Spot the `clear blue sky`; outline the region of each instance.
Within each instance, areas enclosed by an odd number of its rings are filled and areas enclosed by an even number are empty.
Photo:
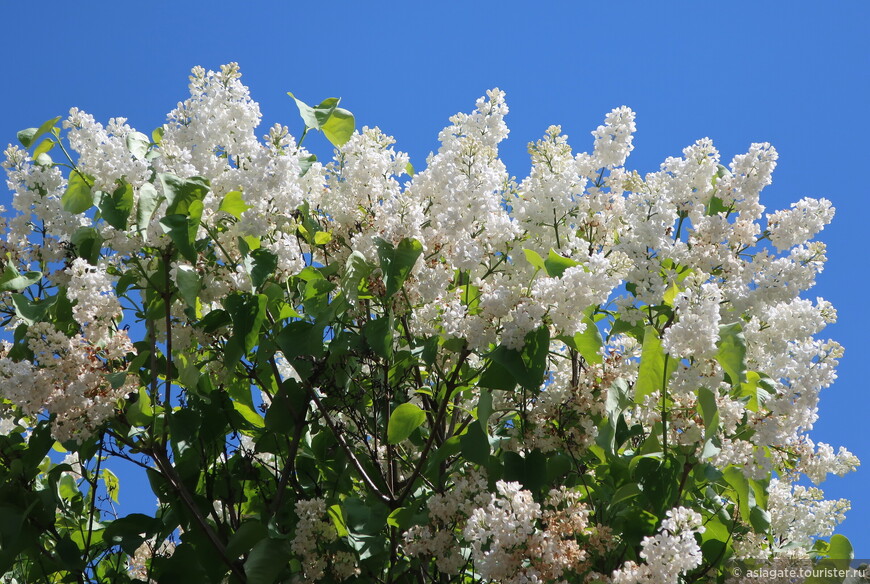
[[[264,114],[263,129],[282,121],[298,136],[301,124],[287,90],[310,102],[338,95],[360,124],[377,125],[397,139],[419,170],[449,115],[470,109],[487,88],[499,87],[507,92],[511,136],[501,152],[511,172],[520,178],[528,172],[527,142],[539,138],[549,124],[560,123],[576,150],[591,146],[590,132],[613,106],[628,105],[637,112],[636,148],[628,164],[645,173],[699,138],[711,136],[726,161],[753,142],[771,141],[781,154],[773,185],[762,192],[762,202],[773,211],[805,196],[828,197],[837,208],[837,218],[820,236],[828,244],[830,261],[810,297],[824,296],[839,309],[840,321],[825,332],[847,347],[836,385],[824,392],[814,439],[848,447],[866,462],[863,468],[845,478],[832,478],[822,485],[829,497],[850,497],[854,507],[841,531],[852,540],[858,558],[870,558],[870,426],[866,366],[870,312],[865,296],[868,283],[868,152],[870,89],[870,3],[860,0],[825,3],[801,1],[675,2],[373,2],[305,3],[270,1],[98,2],[4,2],[0,7],[0,48],[4,57],[0,112],[0,145],[14,141],[15,132],[79,106],[104,122],[111,116],[126,116],[134,127],[146,132],[163,123],[165,114],[187,95],[187,74],[194,64],[214,69],[224,62],[237,61]],[[136,506],[137,486],[122,482],[122,503]],[[153,495],[144,494],[143,509],[153,509]]]

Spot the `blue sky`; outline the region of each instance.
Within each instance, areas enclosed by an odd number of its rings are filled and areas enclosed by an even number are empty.
[[[870,558],[870,450],[865,351],[870,320],[865,293],[869,282],[866,246],[868,185],[863,173],[869,163],[865,140],[870,134],[870,45],[865,28],[870,19],[870,3],[860,0],[825,3],[798,1],[705,3],[691,2],[570,2],[430,3],[372,2],[296,3],[272,1],[97,2],[7,2],[0,10],[0,43],[5,81],[0,96],[0,143],[13,142],[17,131],[79,107],[104,122],[111,116],[125,116],[135,128],[149,133],[186,94],[187,74],[194,64],[213,69],[236,60],[264,115],[262,129],[281,121],[298,136],[302,126],[287,90],[310,103],[338,95],[360,125],[381,126],[421,169],[449,115],[472,109],[475,99],[493,86],[507,91],[511,135],[501,154],[512,174],[522,178],[529,170],[525,144],[540,137],[549,124],[561,124],[576,151],[591,148],[590,134],[611,108],[626,104],[636,110],[638,130],[629,166],[647,173],[697,139],[711,136],[726,161],[755,142],[770,141],[781,154],[773,185],[762,192],[762,201],[772,212],[806,196],[829,198],[837,208],[837,218],[819,237],[828,244],[829,263],[808,297],[823,296],[834,303],[841,319],[825,332],[847,347],[838,382],[824,393],[813,439],[847,447],[865,461],[865,467],[842,479],[834,477],[822,485],[829,497],[848,497],[854,506],[841,530],[852,540],[858,558]],[[135,506],[136,486],[122,483],[121,501]]]

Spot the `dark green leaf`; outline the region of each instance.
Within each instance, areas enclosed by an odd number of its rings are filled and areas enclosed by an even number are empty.
[[[113,545],[120,545],[123,550],[132,555],[142,542],[146,539],[159,532],[162,527],[162,521],[147,515],[134,513],[112,521],[106,527],[103,534],[103,540]]]
[[[405,238],[395,248],[388,242],[382,239],[377,239],[376,243],[382,270],[384,274],[384,281],[386,288],[386,294],[388,298],[400,290],[422,252],[422,245],[418,240]]]
[[[515,377],[506,367],[502,366],[499,362],[492,360],[486,367],[480,377],[478,384],[482,387],[492,389],[511,391],[516,387],[517,381]],[[518,359],[520,354],[515,352]]]
[[[539,450],[535,449],[522,456],[518,452],[508,451],[504,453],[504,474],[503,479],[507,481],[519,481],[527,490],[537,491],[546,485],[547,471],[546,458]]]
[[[70,240],[76,252],[77,257],[84,259],[93,266],[98,263],[102,246],[103,240],[97,230],[91,227],[79,227]]]
[[[227,297],[224,302],[224,306],[232,321],[233,327],[233,334],[226,346],[225,359],[225,365],[233,366],[257,344],[261,327],[265,319],[267,298],[264,294],[253,295],[247,294],[243,295],[234,294]]]
[[[319,357],[323,355],[324,351],[323,341],[324,337],[324,327],[301,321],[294,321],[285,326],[279,334],[278,339],[278,344],[286,359],[291,362],[299,356],[304,355]]]
[[[459,438],[462,456],[469,461],[481,465],[485,465],[489,463],[490,447],[487,435],[479,424],[470,424],[466,432]]]
[[[205,178],[195,177],[183,179],[168,173],[162,173],[158,175],[163,187],[164,194],[168,202],[166,216],[178,214],[185,216],[191,214],[191,205],[196,201],[201,203],[210,189]]]
[[[277,267],[278,261],[276,254],[263,248],[258,248],[250,253],[245,260],[246,266],[248,267],[254,289],[259,290],[268,279],[272,277]]]
[[[133,196],[133,188],[128,182],[122,182],[111,194],[100,191],[96,191],[94,196],[95,202],[100,211],[102,218],[113,227],[119,230],[126,230],[127,226],[127,222],[133,208],[134,199]]]
[[[540,327],[526,335],[523,350],[519,351],[500,346],[489,354],[491,361],[498,364],[513,377],[514,381],[529,390],[538,390],[543,382],[543,378],[547,365],[547,358],[549,351],[549,332],[547,327]],[[487,375],[488,367],[481,379],[481,384],[491,388],[491,383],[504,381],[503,372],[496,370],[493,374]]]
[[[363,335],[369,347],[378,355],[386,359],[391,359],[393,350],[392,344],[393,338],[393,325],[391,316],[382,316],[374,320],[370,320],[363,326]]]
[[[160,219],[160,224],[164,232],[169,235],[179,252],[185,259],[192,263],[197,262],[197,252],[194,246],[199,220],[180,214],[173,215],[168,215]],[[201,203],[199,203],[200,209],[201,211]]]

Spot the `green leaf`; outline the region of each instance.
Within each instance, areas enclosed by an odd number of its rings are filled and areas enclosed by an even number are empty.
[[[158,177],[163,187],[164,195],[168,201],[166,216],[178,214],[188,216],[191,212],[191,206],[196,202],[202,202],[209,191],[208,181],[200,177],[194,177],[183,179],[168,173],[160,173]]]
[[[586,325],[583,332],[577,333],[570,337],[566,336],[558,337],[571,348],[577,351],[588,363],[599,364],[603,363],[603,357],[601,351],[604,342],[599,329],[595,322],[590,316],[595,307],[591,307],[585,311],[582,322]]]
[[[153,413],[151,399],[147,392],[144,388],[139,388],[138,394],[133,394],[131,398],[128,398],[129,407],[127,408],[126,415],[127,421],[134,426],[146,426],[150,425],[153,419]]]
[[[746,404],[747,409],[757,412],[775,391],[775,387],[771,382],[770,378],[755,371],[746,371],[746,382],[739,386],[741,397],[749,398]]]
[[[716,454],[720,450],[715,443],[710,443],[716,438],[720,423],[720,419],[716,397],[713,391],[705,387],[701,387],[698,391],[698,409],[703,421],[705,428],[704,443],[704,447],[702,451],[701,458],[706,459]]]
[[[157,208],[164,199],[151,183],[145,183],[140,187],[138,201],[136,217],[136,225],[138,230],[141,234],[145,233]]]
[[[145,539],[157,533],[164,526],[159,519],[142,514],[134,513],[112,521],[106,527],[103,534],[103,540],[111,545],[120,545],[125,552],[132,555]]]
[[[412,526],[415,516],[414,508],[406,507],[400,507],[393,510],[387,518],[387,525],[398,528],[403,531],[405,531]]]
[[[537,448],[521,456],[518,452],[508,451],[504,452],[504,474],[503,479],[507,481],[519,481],[527,490],[536,491],[546,485],[547,471],[545,456]]]
[[[422,245],[418,240],[408,238],[401,240],[397,246],[393,247],[392,244],[382,239],[378,238],[376,242],[379,257],[384,277],[387,299],[401,289],[417,260],[422,253]]]
[[[12,294],[12,300],[15,307],[16,315],[29,326],[42,320],[46,313],[56,302],[58,297],[54,296],[46,299],[38,299],[31,301],[22,294]]]
[[[225,348],[225,356],[224,361],[226,365],[233,366],[253,348],[258,342],[261,327],[265,319],[266,313],[267,296],[260,294],[256,295],[244,294],[232,294],[224,299],[224,307],[229,314],[233,325],[233,333]]]
[[[88,261],[92,265],[96,265],[99,259],[103,240],[99,233],[94,227],[81,227],[76,230],[71,239],[71,243],[75,250],[76,256]]]
[[[518,383],[525,388],[531,390],[536,390],[540,389],[547,366],[547,356],[549,352],[549,330],[543,326],[526,334],[523,350],[519,351],[500,346],[487,355],[496,366],[488,366],[481,377],[480,383],[486,387],[497,389],[507,389],[499,384],[506,383]],[[506,376],[510,375],[510,381]]]
[[[341,287],[343,292],[350,302],[356,301],[359,296],[360,290],[366,288],[364,280],[370,275],[374,268],[367,261],[364,255],[357,251],[353,251],[350,255],[345,263],[345,272],[342,278]]]
[[[769,530],[771,521],[769,512],[757,506],[753,506],[750,511],[749,520],[753,528],[756,533],[765,534]]]
[[[339,537],[345,537],[349,534],[346,522],[343,515],[342,510],[340,505],[334,504],[327,509],[327,512],[334,526]]]
[[[305,176],[310,169],[313,163],[317,161],[317,158],[315,154],[311,154],[299,159],[300,171],[299,177]]]
[[[488,420],[493,412],[493,404],[492,393],[485,388],[481,387],[477,407],[477,418],[482,428],[486,433]]]
[[[710,216],[719,214],[720,213],[727,213],[730,211],[730,207],[726,207],[722,199],[714,195],[710,199],[706,207],[705,213]]]
[[[675,280],[666,291],[663,297],[663,304],[664,304],[670,307],[673,307],[676,297],[681,291],[680,287]]]
[[[46,154],[57,144],[54,140],[50,138],[45,138],[34,150],[32,156],[34,159],[38,159],[42,154]]]
[[[478,383],[481,387],[509,391],[514,390],[517,384],[517,380],[509,370],[496,361],[491,361],[486,367],[480,377]]]
[[[733,387],[746,382],[745,369],[746,342],[742,331],[742,325],[738,322],[720,325],[720,340],[718,344],[719,349],[716,358],[729,378]]]
[[[633,498],[643,493],[637,483],[626,483],[619,487],[608,500],[609,505],[612,508],[623,502]]]
[[[80,214],[89,209],[93,204],[93,197],[91,191],[91,187],[85,179],[84,175],[77,171],[72,171],[70,174],[66,191],[62,196],[61,201],[64,210],[74,214]]]
[[[120,486],[119,478],[109,469],[104,467],[101,470],[100,474],[105,486],[107,492],[113,501],[117,503]]]
[[[677,359],[670,358],[663,350],[657,331],[652,326],[647,326],[644,333],[641,358],[639,366],[638,378],[635,384],[635,403],[642,403],[644,397],[654,392],[663,390],[666,386],[671,375],[676,369],[679,363]]]
[[[323,231],[319,231],[314,234],[314,243],[317,245],[324,245],[328,243],[332,240],[332,233]]]
[[[328,98],[322,101],[318,106],[312,107],[298,99],[291,91],[286,93],[294,99],[302,119],[307,129],[321,130],[330,142],[337,147],[344,145],[352,135],[355,129],[355,122],[353,114],[347,110],[338,107],[341,98]],[[308,169],[303,167],[303,174]]]
[[[393,352],[392,342],[393,340],[393,320],[391,316],[382,316],[379,318],[370,320],[363,326],[363,335],[369,347],[378,355],[386,359],[391,359]]]
[[[342,108],[335,107],[326,121],[321,126],[325,136],[335,147],[340,147],[347,143],[354,132],[355,128],[355,120],[352,113]]]
[[[30,128],[17,132],[17,138],[22,145],[26,148],[29,148],[39,137],[48,132],[54,127],[61,118],[61,116],[59,116],[46,121],[38,128]]]
[[[164,232],[168,234],[182,256],[191,263],[197,262],[197,254],[194,244],[195,236],[199,222],[199,218],[194,218],[179,214],[173,214],[161,218],[159,222]],[[201,213],[201,203],[199,203],[199,209]]]
[[[133,187],[124,180],[111,194],[101,191],[95,191],[94,201],[100,211],[102,218],[114,228],[123,231],[127,229],[127,222],[133,207],[134,200],[133,193]]]
[[[425,412],[415,404],[409,403],[405,403],[396,407],[389,418],[387,430],[387,439],[389,444],[397,444],[408,438],[413,431],[425,422],[426,418]]]
[[[165,131],[164,126],[161,126],[154,129],[151,133],[151,138],[153,143],[159,145],[161,144]]]
[[[249,271],[254,289],[257,290],[273,275],[277,267],[278,262],[277,255],[270,251],[263,248],[259,248],[251,252],[245,259],[245,264]]]
[[[127,134],[126,139],[126,145],[129,152],[138,160],[145,160],[151,142],[146,134],[136,131],[134,131]]]
[[[705,436],[708,439],[718,431],[719,423],[719,413],[715,393],[706,387],[701,387],[698,391],[698,405],[706,431]]]
[[[250,207],[244,200],[242,193],[239,191],[230,191],[223,198],[219,207],[219,211],[226,212],[238,219]]]
[[[524,254],[526,259],[531,265],[537,269],[541,270],[545,270],[545,262],[543,258],[536,251],[529,249],[523,249]]]
[[[233,408],[248,422],[257,428],[261,428],[265,427],[265,422],[263,416],[258,413],[256,409],[245,403],[235,400],[233,400]]]
[[[242,523],[236,531],[229,539],[226,549],[228,558],[235,559],[251,550],[258,542],[268,537],[268,530],[260,521],[250,520]]]
[[[201,287],[201,281],[196,269],[189,265],[179,263],[176,272],[176,280],[180,296],[184,300],[188,307],[196,309],[196,304]]]
[[[854,552],[852,544],[848,538],[840,534],[836,534],[830,537],[828,552],[828,558],[835,560],[847,560],[851,561],[854,557]]]
[[[22,275],[12,263],[7,263],[3,272],[0,276],[0,291],[9,291],[18,292],[40,281],[43,276],[42,272],[34,271],[29,271]]]
[[[322,123],[326,121],[337,106],[340,100],[337,98],[328,98],[315,107],[310,106],[300,100],[291,92],[287,92],[287,95],[294,99],[301,117],[307,128],[320,130]]]
[[[489,463],[490,449],[490,444],[487,435],[480,424],[470,424],[465,434],[461,435],[459,439],[462,456],[469,461],[481,465],[485,465]]]
[[[557,277],[561,278],[565,270],[571,267],[580,265],[579,263],[569,258],[563,256],[551,249],[546,260],[544,262],[547,274],[551,277]]]
[[[735,492],[741,516],[745,520],[751,520],[751,503],[754,502],[754,495],[751,496],[748,480],[740,469],[734,466],[730,466],[723,471],[723,477],[728,484]]]
[[[278,344],[286,359],[291,362],[298,357],[304,355],[318,357],[323,355],[324,351],[323,339],[325,334],[322,326],[318,326],[308,322],[300,321],[295,321],[290,323],[281,330],[278,337]]]

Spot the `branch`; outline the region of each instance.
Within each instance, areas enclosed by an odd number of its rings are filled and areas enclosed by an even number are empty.
[[[314,390],[310,385],[306,384],[306,391],[321,413],[337,441],[354,466],[361,478],[368,488],[372,490],[384,503],[391,505],[395,500],[391,497],[383,493],[368,475],[360,462],[350,447],[344,439],[343,435],[336,426],[329,414]]]
[[[155,448],[151,453],[161,473],[167,478],[178,493],[184,504],[192,514],[197,524],[215,549],[223,562],[228,566],[234,575],[242,583],[247,582],[245,573],[239,564],[227,555],[226,547],[208,523],[172,465],[163,452]]]

